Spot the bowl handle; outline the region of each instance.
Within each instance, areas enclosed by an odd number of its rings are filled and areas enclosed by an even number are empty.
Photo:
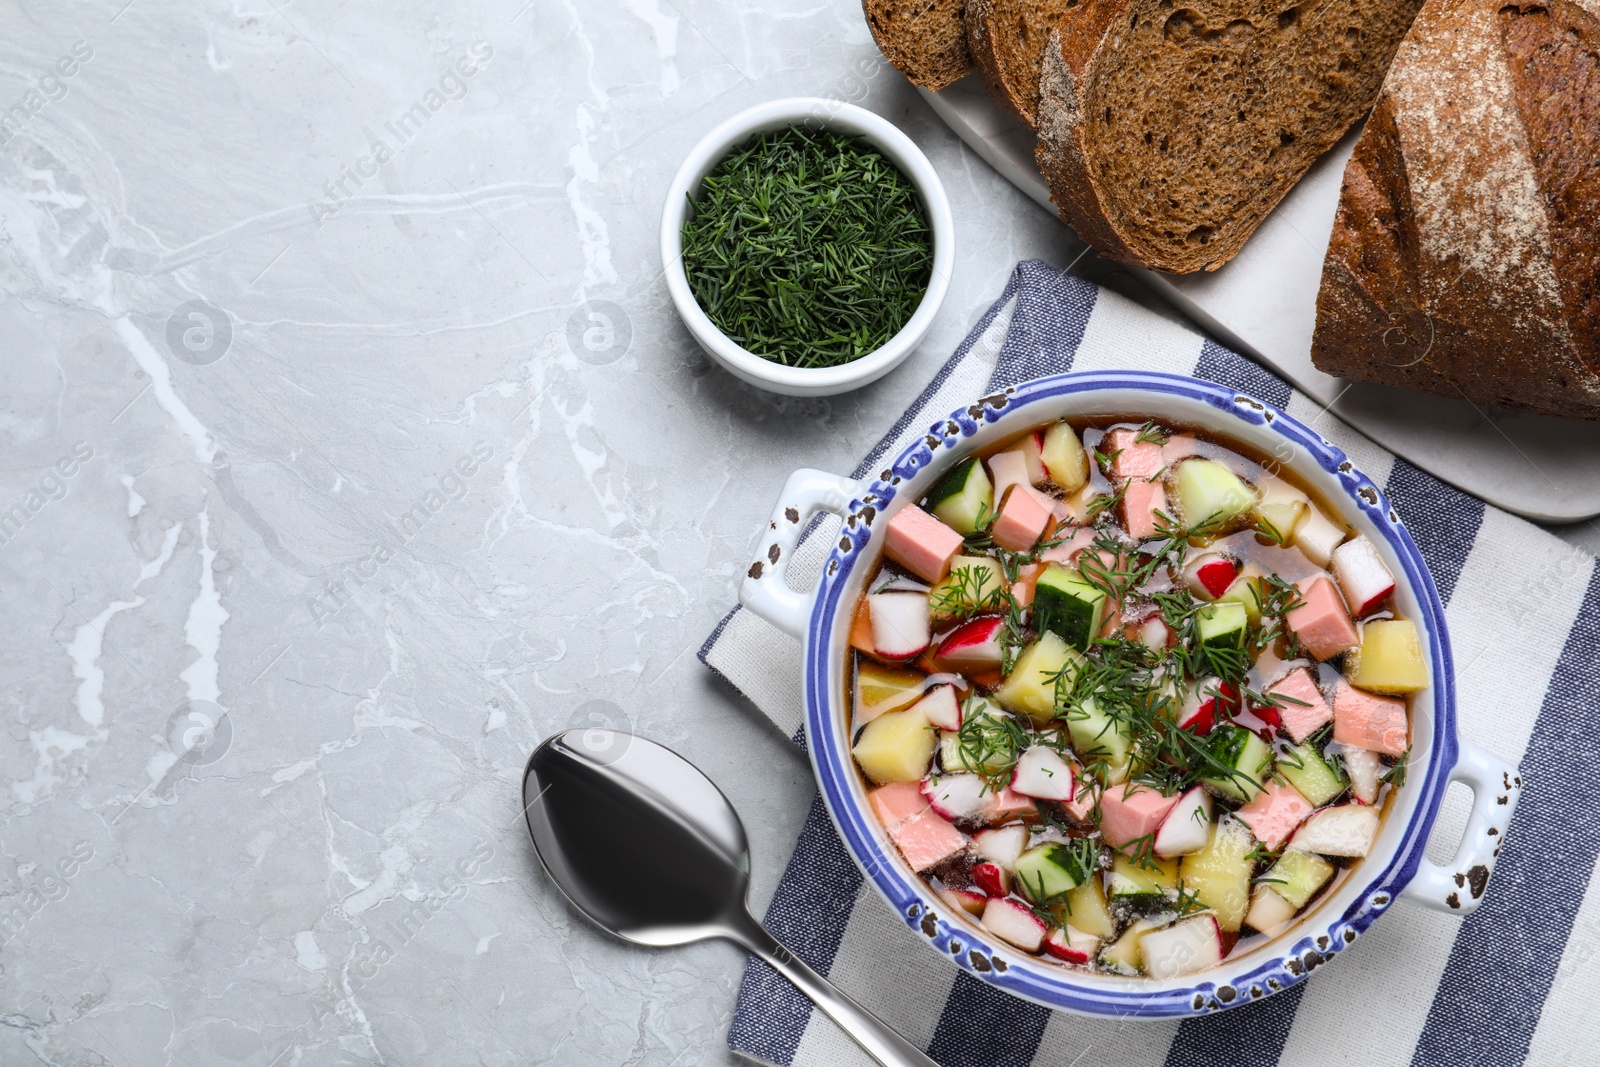
[[[818,470],[802,468],[791,474],[784,486],[757,555],[748,569],[740,588],[739,601],[761,618],[797,638],[802,638],[810,613],[812,593],[795,591],[788,583],[787,574],[794,550],[812,515],[822,509],[844,517],[850,501],[860,490],[859,482]]]
[[[1449,865],[1441,866],[1422,857],[1417,873],[1401,893],[1403,897],[1444,912],[1461,915],[1469,914],[1479,906],[1521,793],[1522,783],[1518,768],[1477,745],[1462,743],[1457,763],[1449,775],[1449,782],[1462,782],[1473,790],[1472,810],[1458,851]]]

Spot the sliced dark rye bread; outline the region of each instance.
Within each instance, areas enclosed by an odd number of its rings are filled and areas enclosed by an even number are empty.
[[[1042,60],[1053,28],[1070,10],[1078,6],[1083,0],[968,0],[965,11],[967,38],[973,61],[994,100],[1004,109],[1031,128],[1035,125]]]
[[[1547,414],[1600,420],[1600,0],[1429,0],[1402,47],[1345,173],[1342,195],[1319,291],[1312,362],[1327,373]]]
[[[1371,107],[1395,50],[1420,5],[1418,0],[1086,0],[1058,23],[1045,53],[1041,76],[1037,160],[1063,218],[1110,260],[1171,272],[1215,269],[1235,256],[1250,234],[1312,164]]]
[[[973,68],[963,18],[963,0],[862,0],[863,11],[872,36],[888,62],[907,76],[914,84],[933,91],[944,88],[967,74]]]

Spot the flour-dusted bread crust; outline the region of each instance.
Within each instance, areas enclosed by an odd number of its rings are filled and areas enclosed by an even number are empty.
[[[1312,353],[1314,365],[1331,374],[1406,387],[1491,405],[1600,421],[1600,0],[1429,0],[1396,58],[1377,105],[1346,169],[1342,194],[1322,278]]]
[[[1035,126],[1042,60],[1052,31],[1061,18],[1081,4],[1084,0],[967,0],[965,15],[967,38],[973,61],[993,99],[1005,110],[1031,128]]]
[[[1169,272],[1215,269],[1236,255],[1243,243],[1307,169],[1371,107],[1393,55],[1422,0],[1084,0],[1058,23],[1043,57],[1037,121],[1037,160],[1062,217],[1108,259]]]
[[[907,76],[914,84],[932,91],[940,90],[960,79],[973,68],[963,18],[964,0],[863,0],[863,12],[875,41],[888,62]]]

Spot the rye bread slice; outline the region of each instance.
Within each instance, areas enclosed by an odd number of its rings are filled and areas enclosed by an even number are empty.
[[[1062,217],[1108,259],[1169,272],[1212,271],[1236,255],[1243,243],[1312,163],[1371,107],[1395,50],[1422,0],[1086,0],[1055,28],[1042,64],[1037,159]]]
[[[964,0],[862,0],[863,11],[872,36],[888,62],[915,84],[932,91],[942,89],[963,77],[973,68],[963,18]]]
[[[1378,103],[1345,171],[1342,194],[1319,291],[1312,362],[1327,373],[1552,415],[1600,420],[1600,0],[1429,0],[1397,56]]]
[[[965,11],[966,34],[973,61],[992,97],[1005,110],[1032,129],[1035,125],[1042,61],[1052,30],[1068,12],[1079,6],[1081,0],[968,0]]]

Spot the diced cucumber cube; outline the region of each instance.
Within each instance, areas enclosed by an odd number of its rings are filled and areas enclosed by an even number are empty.
[[[1219,600],[1202,607],[1196,615],[1197,631],[1202,644],[1217,647],[1243,647],[1249,624],[1248,612],[1243,604],[1236,600]]]
[[[1013,873],[1024,894],[1032,901],[1040,903],[1069,892],[1085,883],[1093,872],[1093,866],[1087,860],[1090,854],[1088,849],[1070,847],[1058,842],[1052,842],[1025,851],[1017,861]]]
[[[1307,852],[1295,849],[1287,849],[1262,878],[1262,884],[1269,885],[1296,909],[1302,908],[1334,873],[1334,867],[1322,858]]]
[[[1212,731],[1210,752],[1215,761],[1236,773],[1202,779],[1202,784],[1219,795],[1242,802],[1247,802],[1263,791],[1263,785],[1272,754],[1268,745],[1252,731],[1239,726],[1228,726]]]
[[[929,509],[935,517],[965,536],[976,532],[982,517],[993,514],[994,503],[992,483],[978,457],[974,456],[962,461],[939,481],[930,493],[928,499]]]
[[[1130,768],[1132,748],[1131,732],[1128,724],[1114,718],[1105,712],[1090,698],[1077,707],[1068,710],[1065,717],[1073,747],[1083,762],[1104,761],[1108,771],[1107,784],[1116,785],[1125,781]]]
[[[1203,525],[1206,533],[1215,533],[1232,527],[1255,506],[1258,498],[1255,490],[1229,468],[1214,460],[1201,458],[1190,458],[1178,464],[1174,473],[1174,493],[1182,521],[1191,528]]]
[[[1071,683],[1071,675],[1084,661],[1082,655],[1068,646],[1062,638],[1052,632],[1044,632],[1020,653],[1012,670],[994,696],[995,700],[1008,709],[1028,716],[1043,725],[1054,717],[1056,708],[1057,676],[1063,677],[1065,690]]]
[[[981,749],[982,756],[975,765],[969,763],[963,752],[961,740],[962,731],[941,731],[939,755],[941,767],[947,772],[965,771],[988,774],[998,773],[1009,765],[1008,750],[1004,745],[991,745],[971,746],[975,750]],[[1010,716],[985,697],[975,695],[966,701],[962,714],[962,723],[969,737],[982,732],[986,726],[996,730],[1004,728],[996,725]]]
[[[1258,626],[1261,622],[1261,606],[1267,595],[1265,580],[1268,574],[1255,564],[1245,564],[1235,579],[1221,596],[1217,598],[1217,602],[1236,602],[1242,605],[1251,624]]]
[[[1003,608],[1006,585],[1004,572],[998,560],[982,556],[959,555],[952,560],[950,573],[929,590],[929,601],[934,620],[941,622],[985,611],[998,612]]]
[[[1342,794],[1348,786],[1348,782],[1336,767],[1320,755],[1313,746],[1308,743],[1292,747],[1277,758],[1276,772],[1299,792],[1314,807],[1321,807]]]
[[[1175,857],[1167,859],[1151,856],[1148,861],[1155,869],[1149,869],[1120,852],[1114,856],[1109,883],[1109,896],[1142,911],[1148,911],[1168,905],[1176,892],[1179,879],[1179,858]]]
[[[1085,652],[1098,636],[1105,617],[1107,594],[1081,577],[1081,573],[1057,563],[1051,563],[1037,579],[1032,607],[1034,627],[1041,632],[1050,631],[1060,636],[1068,645]]]

